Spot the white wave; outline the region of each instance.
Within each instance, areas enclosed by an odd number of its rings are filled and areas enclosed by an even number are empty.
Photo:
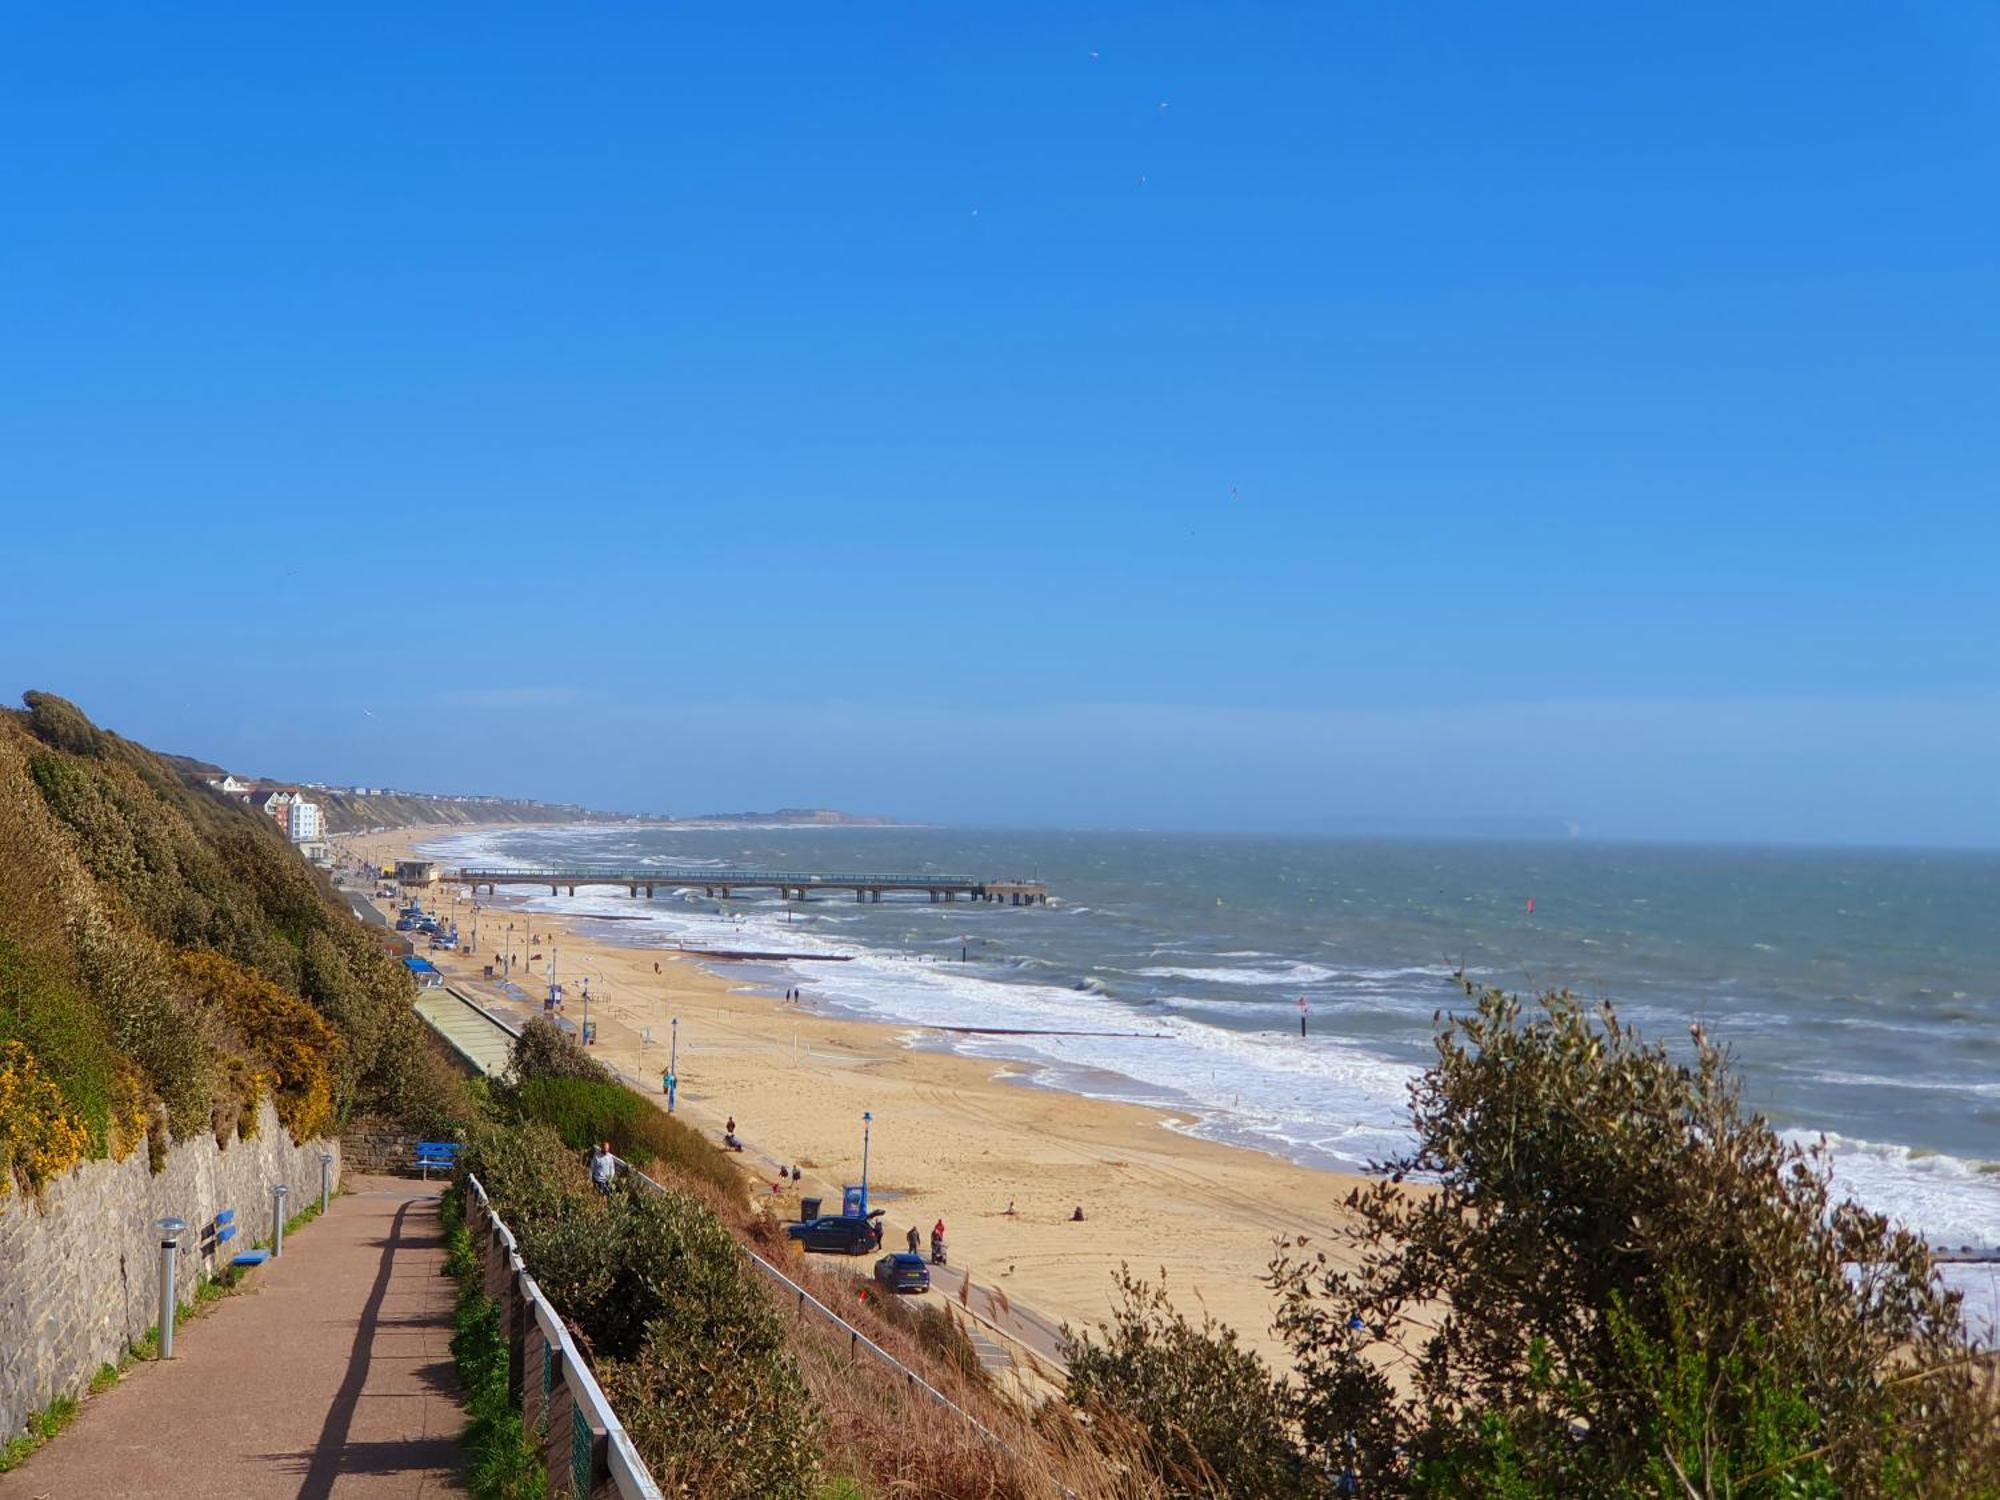
[[[1825,1137],[1833,1190],[1837,1198],[1849,1197],[1915,1231],[1935,1247],[2000,1247],[2000,1174],[1949,1154],[1916,1152],[1902,1146],[1876,1143],[1828,1133]],[[1974,1334],[1990,1337],[2000,1322],[2000,1266],[1965,1264],[1939,1267],[1946,1284],[1966,1294],[1965,1321]],[[1820,1137],[1811,1132],[1786,1131],[1784,1137],[1795,1144],[1810,1145]]]
[[[1155,978],[1196,980],[1214,983],[1253,986],[1313,984],[1334,978],[1339,971],[1314,963],[1292,962],[1271,968],[1252,968],[1181,966],[1177,965],[1149,967],[1135,971],[1138,975]]]
[[[1138,970],[1145,977],[1265,989],[1233,1001],[1171,994],[1147,1009],[1049,983],[995,978],[990,966],[934,963],[926,956],[867,947],[831,925],[865,921],[866,914],[828,912],[811,923],[786,924],[781,905],[731,901],[725,917],[708,901],[633,900],[622,889],[599,888],[571,898],[532,891],[496,897],[496,907],[646,917],[649,921],[617,923],[608,940],[641,945],[738,946],[853,955],[849,964],[798,966],[790,972],[811,1001],[896,1025],[996,1027],[1046,1031],[1147,1032],[1154,1036],[953,1037],[954,1050],[1026,1066],[1024,1082],[1169,1107],[1188,1115],[1176,1128],[1320,1164],[1359,1166],[1408,1149],[1407,1087],[1417,1068],[1327,1035],[1299,1040],[1290,1023],[1291,997],[1271,990],[1312,987],[1315,1016],[1376,1012],[1409,995],[1398,990],[1410,981],[1448,979],[1456,972],[1446,963],[1370,968],[1282,960],[1260,949],[1209,953],[1163,946],[1153,951],[1190,961]],[[2000,1244],[2000,1175],[1957,1158],[1830,1135],[1835,1189],[1908,1224],[1934,1243]],[[425,850],[447,848],[467,862],[505,856],[494,834],[442,835]],[[1854,1075],[1851,1082],[1989,1093],[1993,1086]],[[1951,1280],[2000,1305],[2000,1292],[1978,1278],[1992,1268],[1962,1267]],[[1245,1032],[1204,1021],[1202,1012],[1271,1022],[1267,1032]],[[1238,962],[1205,967],[1208,956]]]

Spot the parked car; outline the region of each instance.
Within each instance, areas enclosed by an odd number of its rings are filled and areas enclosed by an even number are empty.
[[[909,1252],[894,1252],[877,1259],[874,1268],[874,1279],[887,1290],[898,1292],[924,1292],[930,1289],[929,1269],[921,1255]]]
[[[865,1254],[877,1247],[877,1221],[873,1218],[830,1215],[786,1226],[788,1236],[801,1242],[807,1251],[822,1251],[854,1255]]]

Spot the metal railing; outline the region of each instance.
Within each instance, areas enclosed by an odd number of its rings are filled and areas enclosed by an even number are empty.
[[[866,1351],[871,1357],[903,1378],[909,1386],[929,1397],[934,1403],[958,1416],[986,1440],[1006,1450],[1005,1440],[845,1319],[755,1251],[739,1244],[739,1248],[754,1266],[796,1299],[796,1308],[802,1316],[810,1311],[848,1335],[851,1352]],[[655,1193],[665,1194],[663,1186],[622,1158],[613,1157],[620,1171]]]
[[[477,1176],[466,1174],[467,1190],[484,1224],[468,1223],[480,1261],[483,1288],[501,1293],[503,1331],[509,1346],[509,1393],[531,1435],[540,1432],[554,1492],[588,1497],[607,1477],[621,1500],[664,1500],[660,1490],[569,1335],[560,1315],[540,1291],[520,1255],[515,1237],[496,1212]],[[570,1413],[569,1443],[558,1443],[549,1415],[567,1396]],[[541,1351],[538,1362],[528,1358],[532,1349]],[[540,1368],[532,1381],[528,1372],[537,1363]]]

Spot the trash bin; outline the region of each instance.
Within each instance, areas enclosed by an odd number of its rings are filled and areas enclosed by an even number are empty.
[[[483,977],[489,980],[493,978],[494,972],[494,965],[488,964],[483,966]]]
[[[816,1219],[821,1216],[821,1199],[817,1197],[808,1197],[802,1196],[800,1200],[799,1211],[800,1222],[808,1222]]]

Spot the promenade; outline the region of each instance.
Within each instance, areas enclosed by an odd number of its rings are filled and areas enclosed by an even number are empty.
[[[449,1350],[454,1283],[445,1278],[437,1183],[352,1176],[325,1216],[287,1238],[284,1256],[249,1272],[240,1288],[179,1329],[173,1361],[133,1365],[116,1387],[86,1402],[75,1423],[13,1473],[0,1475],[0,1500],[107,1500],[181,1493],[322,1500],[326,1497],[429,1497],[460,1492],[457,1435],[463,1424]]]

